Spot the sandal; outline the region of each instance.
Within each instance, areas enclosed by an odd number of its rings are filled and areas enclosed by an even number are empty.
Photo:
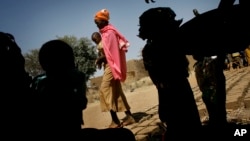
[[[126,126],[132,124],[136,122],[134,118],[131,116],[127,116],[129,117],[126,117],[122,123],[123,126]]]
[[[109,128],[122,128],[123,126],[121,123],[117,124],[113,122],[109,125]]]

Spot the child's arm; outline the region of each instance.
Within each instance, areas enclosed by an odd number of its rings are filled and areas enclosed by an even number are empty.
[[[98,55],[99,57],[97,59],[95,63],[98,67],[100,70],[102,66],[102,63],[107,63],[106,58],[104,52],[100,51],[99,50]]]
[[[102,64],[103,62],[106,63],[106,57],[103,55],[102,55],[98,57],[96,61],[96,64]]]

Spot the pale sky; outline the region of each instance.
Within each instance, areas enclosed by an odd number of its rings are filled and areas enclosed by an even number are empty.
[[[40,48],[42,44],[52,39],[56,39],[57,36],[72,35],[79,38],[84,37],[90,38],[92,32],[99,30],[94,23],[93,17],[96,12],[104,8],[108,9],[110,13],[110,23],[114,25],[129,41],[131,45],[127,53],[127,60],[134,59],[140,59],[140,52],[145,43],[145,42],[136,36],[138,33],[138,29],[139,17],[144,11],[154,7],[169,7],[173,9],[177,15],[176,19],[183,19],[183,23],[194,17],[192,10],[197,9],[201,13],[218,7],[219,0],[156,0],[156,2],[147,4],[144,0],[0,0],[0,31],[10,33],[14,35],[18,44],[21,48],[23,53],[27,53],[31,50]]]

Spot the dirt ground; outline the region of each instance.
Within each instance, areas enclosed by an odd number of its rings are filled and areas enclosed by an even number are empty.
[[[131,85],[133,89],[124,89],[125,94],[127,98],[129,104],[131,108],[131,112],[134,113],[141,113],[149,109],[158,105],[158,97],[156,88],[148,77],[146,77],[141,80],[139,80],[135,85]],[[85,125],[82,127],[86,128],[90,127],[91,128],[103,129],[108,127],[111,121],[110,113],[106,112],[101,112],[100,109],[100,105],[98,99],[96,97],[96,101],[89,103],[87,108],[83,112]],[[230,124],[229,132],[236,129],[242,129],[247,128],[249,133],[250,131],[250,108],[239,107],[234,110],[232,110],[228,111],[228,116],[233,124]],[[189,81],[192,88],[197,88],[197,84],[194,73],[192,71],[190,74]],[[236,81],[234,77],[236,73],[232,73],[230,77],[232,77],[231,80],[229,81],[234,81],[239,82],[239,87],[241,87],[243,79],[238,77]],[[125,114],[123,113],[118,113],[118,117],[121,119],[124,118]],[[203,116],[201,120],[206,121],[207,116]],[[247,68],[242,71],[246,71],[248,72],[250,71],[250,67]],[[249,85],[249,80],[243,80],[246,81]],[[98,97],[98,93],[96,93],[95,96]],[[250,102],[247,103],[249,103],[248,107],[250,107]],[[250,78],[250,73],[246,73],[248,74]],[[250,87],[247,88],[250,90]],[[241,73],[241,71],[238,72]]]
[[[152,83],[148,76],[135,83],[130,85],[132,86],[128,89],[124,88],[124,91],[131,108],[131,112],[133,113],[142,112],[158,105],[158,98],[157,91],[155,87]],[[96,92],[91,94],[91,98],[92,98],[89,103],[87,109],[84,110],[84,115],[85,127],[104,128],[108,127],[110,123],[110,116],[108,112],[102,112],[100,111],[100,107],[98,99],[98,92]],[[192,88],[197,87],[197,83],[195,77],[194,72],[191,72],[189,77],[189,81]],[[242,116],[245,112],[247,115],[248,111],[250,114],[250,110],[241,111],[240,112],[238,108],[238,111],[230,111],[231,115],[230,116],[237,113],[237,116]],[[124,113],[118,113],[119,118],[122,119],[125,115]],[[206,120],[204,116],[202,120]],[[96,100],[93,100],[93,96],[94,98]],[[238,113],[241,112],[241,114]]]

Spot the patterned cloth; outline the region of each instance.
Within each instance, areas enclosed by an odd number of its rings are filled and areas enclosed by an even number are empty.
[[[197,61],[196,65],[195,63],[195,73],[197,81],[199,87],[202,92],[202,96],[206,98],[206,99],[210,99],[210,100],[215,102],[216,86],[216,81],[215,74],[216,68],[215,70],[216,64],[216,59],[212,59],[211,57],[204,57],[204,59],[200,61]]]

